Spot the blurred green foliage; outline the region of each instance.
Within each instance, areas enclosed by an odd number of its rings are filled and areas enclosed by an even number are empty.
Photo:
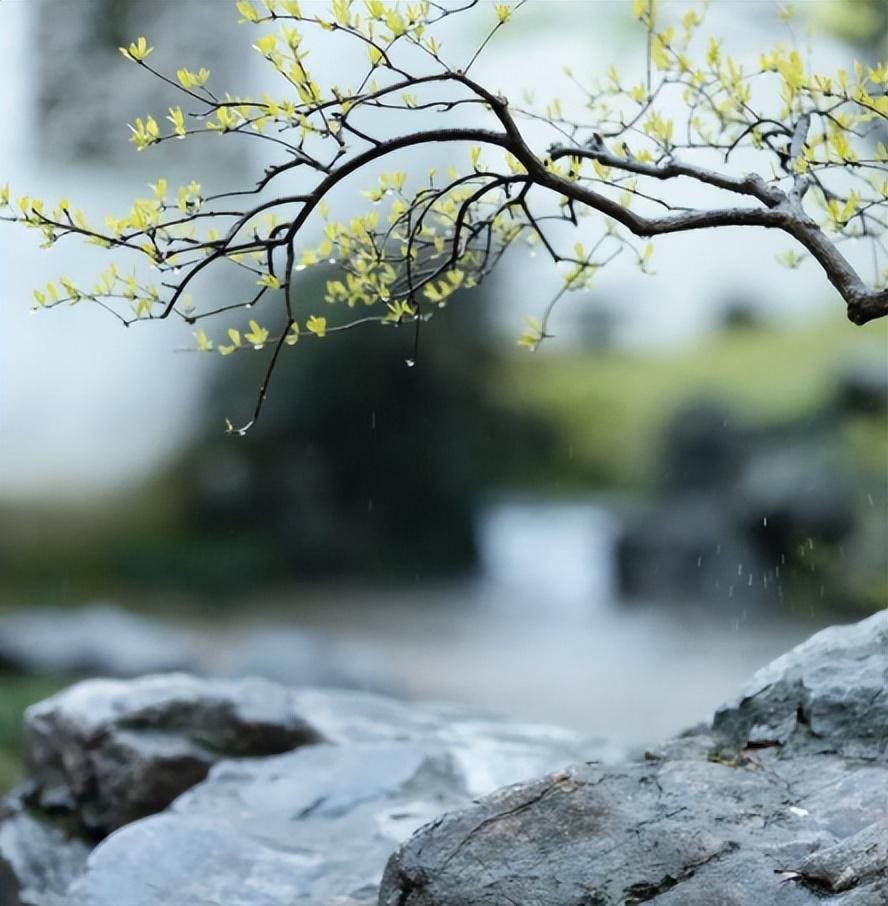
[[[802,329],[739,329],[726,331],[703,343],[678,351],[636,354],[608,350],[592,355],[514,357],[501,364],[496,383],[506,404],[545,414],[554,429],[558,447],[565,455],[560,474],[547,476],[572,486],[592,483],[600,487],[634,488],[644,485],[657,452],[656,440],[669,418],[683,402],[702,393],[723,400],[752,422],[777,423],[811,415],[826,406],[835,395],[837,373],[865,348],[888,350],[888,323],[876,322],[861,331],[842,321],[830,321]],[[866,419],[848,424],[848,440],[861,462],[874,465],[888,460],[888,434],[882,425]]]
[[[776,425],[813,417],[831,406],[840,370],[867,349],[888,349],[888,324],[876,322],[860,330],[837,320],[793,330],[753,327],[729,329],[692,348],[644,355],[608,350],[562,356],[512,350],[500,340],[487,347],[477,327],[475,297],[468,297],[461,315],[457,306],[425,327],[416,368],[404,365],[414,348],[411,328],[358,330],[331,340],[301,342],[277,376],[262,422],[244,439],[224,435],[223,419],[250,410],[258,383],[259,357],[244,356],[212,391],[211,419],[200,435],[204,438],[172,469],[99,511],[84,513],[46,509],[7,513],[0,523],[0,604],[77,603],[104,595],[173,612],[202,601],[211,607],[307,579],[371,578],[383,582],[424,580],[467,572],[474,563],[473,517],[486,495],[514,491],[559,495],[611,490],[650,493],[662,429],[680,406],[702,392],[723,400],[750,424]],[[835,428],[843,452],[860,471],[882,475],[888,456],[888,433],[882,419],[844,415]]]
[[[68,679],[56,677],[33,678],[13,676],[0,676],[0,794],[15,784],[22,774],[23,715],[27,706],[48,697],[69,683]]]
[[[873,55],[878,56],[884,53],[886,37],[888,37],[888,4],[883,0],[829,0],[829,2],[811,4],[816,22],[830,31],[843,41],[857,46]],[[874,63],[881,61],[874,58],[865,62]]]
[[[207,406],[210,416],[203,441],[186,453],[176,471],[181,503],[181,524],[194,545],[219,569],[228,561],[236,567],[219,584],[208,574],[208,583],[237,588],[254,587],[257,575],[268,581],[362,577],[395,582],[465,573],[475,565],[474,520],[480,498],[493,487],[525,484],[533,475],[550,467],[555,447],[545,418],[539,413],[506,404],[495,379],[496,360],[479,313],[488,309],[483,289],[455,300],[444,314],[422,325],[418,347],[414,326],[357,328],[322,341],[306,336],[279,365],[262,418],[244,439],[224,436],[217,429],[229,415],[234,422],[250,411],[261,379],[260,357],[245,355],[226,369]]]

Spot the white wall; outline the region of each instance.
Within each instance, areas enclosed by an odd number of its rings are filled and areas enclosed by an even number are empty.
[[[0,224],[0,496],[84,496],[110,490],[151,469],[175,450],[192,418],[211,365],[207,358],[174,351],[190,341],[189,332],[166,323],[138,325],[126,331],[104,313],[83,308],[30,314],[31,287],[63,274],[87,279],[103,267],[103,255],[92,248],[68,242],[48,253],[37,248],[37,236]],[[766,301],[779,317],[800,318],[841,307],[815,265],[790,273],[774,262],[775,253],[790,245],[762,232],[731,230],[717,233],[669,237],[659,241],[654,259],[655,277],[649,279],[618,263],[603,274],[588,298],[568,297],[552,325],[561,338],[548,346],[551,351],[570,348],[571,309],[601,301],[629,311],[620,332],[625,342],[635,345],[682,343],[708,329],[715,305],[725,301],[726,291]],[[639,36],[627,25],[625,0],[582,1],[540,0],[524,9],[481,58],[473,75],[518,96],[523,85],[533,84],[539,98],[569,93],[561,68],[568,60],[580,77],[602,73],[615,56],[625,70],[638,60]],[[155,176],[148,154],[137,156],[138,171],[45,163],[35,142],[31,56],[40,51],[34,40],[34,17],[42,0],[3,0],[0,13],[0,182],[10,181],[15,195],[28,190],[50,203],[62,196],[95,201],[97,213],[123,208]],[[514,257],[497,285],[507,332],[518,335],[525,315],[538,313],[560,281],[541,258]],[[710,20],[715,33],[727,34],[741,56],[752,58],[775,39],[776,5],[720,0],[712,5]],[[815,50],[821,70],[847,64],[848,50],[821,40]],[[340,193],[346,209],[361,205],[360,186],[352,182]],[[335,58],[316,52],[321,74],[334,79],[340,66]],[[482,31],[447,36],[451,48],[468,49]],[[231,4],[207,0],[215,16],[234,13]],[[201,34],[193,35],[194,57],[199,60]],[[245,55],[250,41],[249,27],[242,26]]]
[[[64,274],[91,284],[106,264],[95,248],[69,240],[49,252],[39,249],[40,236],[7,224],[0,224],[0,497],[82,498],[109,492],[154,467],[178,447],[198,399],[208,362],[174,350],[189,343],[189,333],[170,324],[144,324],[125,330],[107,314],[84,306],[31,313],[33,287]],[[15,198],[27,192],[52,204],[62,196],[97,203],[96,212],[125,209],[142,189],[127,175],[86,165],[50,166],[43,162],[36,140],[33,69],[29,59],[36,50],[34,40],[37,0],[8,0],[0,5],[0,132],[0,184],[9,181]]]

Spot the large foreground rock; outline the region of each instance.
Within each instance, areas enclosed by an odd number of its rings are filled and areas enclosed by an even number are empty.
[[[205,777],[211,765],[225,757],[271,755],[321,740],[320,734],[296,713],[292,692],[264,680],[213,682],[175,674],[133,681],[97,680],[80,683],[27,710],[26,743],[31,782],[36,786],[35,802],[46,809],[63,809],[73,812],[88,831],[101,835],[167,806],[175,797]]]
[[[561,730],[493,721],[452,707],[405,704],[369,693],[286,688],[265,681],[217,682],[180,675],[82,683],[28,710],[29,776],[0,811],[0,906],[408,906],[886,906],[888,902],[888,610],[854,626],[826,630],[766,667],[710,723],[649,752],[638,762],[605,766],[594,760],[601,751]]]
[[[62,822],[28,808],[18,795],[13,795],[0,808],[0,905],[5,906],[47,906],[58,901],[71,883],[82,871],[91,847],[89,842],[79,838]]]
[[[311,746],[275,758],[246,763],[222,763],[203,782],[174,803],[169,811],[134,824],[112,836],[93,853],[86,874],[68,890],[67,902],[81,906],[118,906],[130,896],[141,906],[166,906],[175,903],[255,905],[375,903],[382,869],[391,851],[413,831],[442,812],[462,805],[470,798],[466,780],[454,761],[434,746],[394,741],[338,746]]]
[[[609,768],[589,763],[500,791],[468,808],[441,817],[414,836],[389,862],[379,900],[386,906],[615,906],[645,903],[676,906],[887,906],[888,892],[888,610],[854,626],[826,630],[760,672],[735,703],[720,710],[712,724],[649,753],[644,762]]]
[[[422,823],[506,784],[531,777],[599,751],[565,730],[501,722],[447,706],[409,705],[369,693],[285,688],[263,680],[215,681],[177,674],[129,680],[86,680],[28,710],[25,722],[30,775],[0,814],[0,906],[130,906],[204,904],[267,906],[274,904],[366,904],[375,902],[382,871],[389,853]]]

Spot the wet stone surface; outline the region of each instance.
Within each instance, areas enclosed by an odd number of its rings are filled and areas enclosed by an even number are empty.
[[[504,784],[532,777],[568,762],[598,755],[599,746],[557,728],[504,722],[448,706],[410,704],[365,692],[289,689],[264,680],[219,681],[175,674],[128,680],[94,680],[80,683],[27,710],[28,779],[6,799],[0,821],[0,906],[199,904],[374,904],[387,856],[418,827]]]
[[[502,790],[466,809],[446,815],[414,836],[388,863],[380,900],[385,906],[458,906],[481,903],[497,906],[605,906],[653,902],[661,906],[805,906],[827,902],[844,906],[885,906],[888,895],[888,611],[855,626],[827,629],[760,672],[735,703],[718,711],[712,726],[666,744],[643,762],[616,767],[577,766],[534,782]]]
[[[888,900],[888,619],[887,610],[857,625],[827,629],[764,668],[712,721],[625,763],[601,764],[606,749],[550,727],[500,722],[453,707],[411,704],[363,692],[290,689],[265,681],[206,681],[182,674],[80,683],[27,711],[28,779],[4,801],[0,819],[0,906],[296,906],[635,906],[646,902],[667,906],[885,906]]]

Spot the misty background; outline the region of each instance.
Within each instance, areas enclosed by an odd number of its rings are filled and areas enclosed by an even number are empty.
[[[181,668],[218,675],[257,673],[287,682],[347,685],[472,704],[523,719],[562,723],[628,748],[651,743],[703,718],[758,667],[823,624],[859,618],[888,601],[888,333],[883,322],[854,329],[824,277],[812,263],[790,272],[774,260],[787,246],[764,233],[729,230],[664,238],[657,243],[651,278],[616,260],[586,294],[570,294],[553,316],[553,338],[532,356],[514,345],[526,315],[538,315],[561,280],[540,256],[514,253],[484,287],[462,295],[425,329],[417,367],[405,367],[413,342],[407,331],[370,330],[288,349],[260,424],[243,439],[224,435],[224,421],[250,413],[263,366],[257,358],[196,356],[190,329],[170,322],[121,328],[107,313],[84,306],[31,313],[31,288],[63,274],[89,282],[107,263],[101,250],[66,241],[47,253],[29,232],[6,226],[0,234],[0,745],[11,778],[22,706],[78,676]],[[264,144],[208,134],[135,154],[125,123],[168,104],[154,80],[121,57],[117,47],[145,34],[163,71],[208,66],[219,85],[241,95],[268,87],[267,67],[250,46],[257,36],[229,4],[197,0],[5,0],[0,5],[0,117],[0,181],[51,202],[65,195],[93,217],[124,210],[161,175],[174,185],[196,179],[210,192],[253,183],[266,164]],[[516,97],[530,80],[538,98],[571,96],[564,63],[587,81],[615,62],[626,73],[642,65],[645,43],[624,2],[549,2],[523,7],[478,61],[475,79]],[[886,21],[878,2],[798,4],[818,28],[809,40],[816,69],[827,71],[883,56]],[[713,2],[705,31],[726,36],[738,58],[754,60],[782,28],[775,3]],[[482,15],[444,37],[468,57],[487,29]],[[338,217],[365,210],[361,177],[348,181],[336,199]],[[334,78],[341,63],[317,47],[310,60],[322,80]],[[305,276],[302,292],[321,301],[324,276]],[[409,167],[447,166],[447,152],[432,152]],[[218,280],[203,290],[229,299],[232,288]]]

